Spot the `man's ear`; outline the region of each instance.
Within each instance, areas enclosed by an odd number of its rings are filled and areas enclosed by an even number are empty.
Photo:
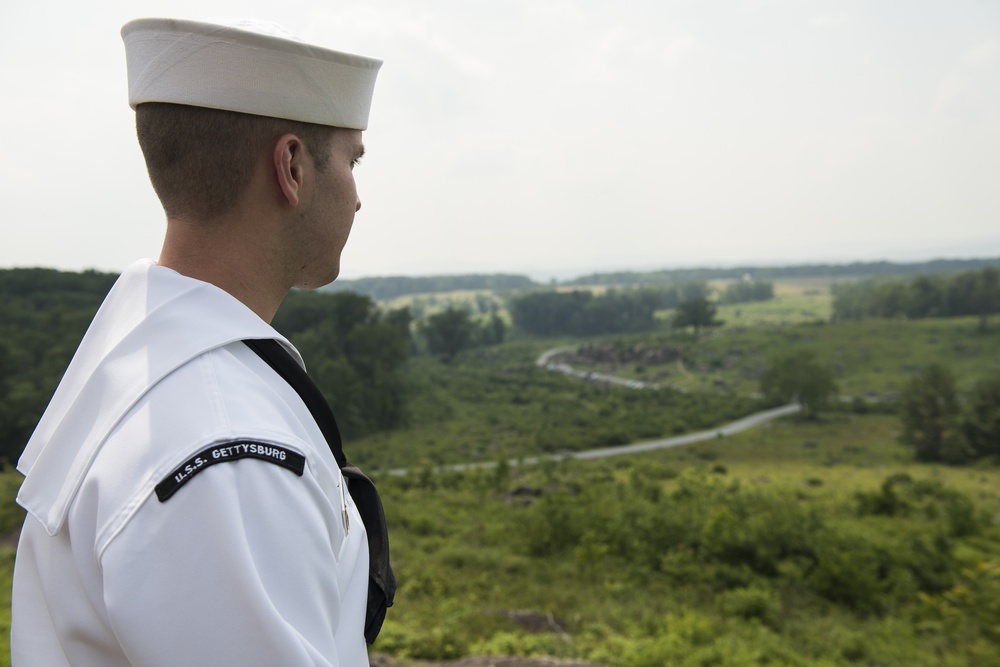
[[[297,206],[299,202],[303,185],[305,149],[302,141],[294,134],[289,133],[281,136],[275,143],[272,158],[278,185],[283,195],[291,206]]]

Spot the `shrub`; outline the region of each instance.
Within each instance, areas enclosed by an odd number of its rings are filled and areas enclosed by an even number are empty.
[[[781,604],[773,590],[759,586],[751,586],[746,588],[736,589],[728,591],[722,595],[720,603],[721,608],[726,614],[747,620],[754,619],[773,629],[778,629],[781,624]]]

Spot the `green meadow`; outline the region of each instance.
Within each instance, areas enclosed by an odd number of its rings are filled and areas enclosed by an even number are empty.
[[[774,283],[775,299],[767,301],[737,304],[719,305],[719,316],[725,322],[725,326],[733,327],[789,325],[829,320],[832,310],[831,286],[838,283],[851,282],[851,278],[802,278]],[[727,283],[721,281],[711,283],[712,288],[723,289]]]

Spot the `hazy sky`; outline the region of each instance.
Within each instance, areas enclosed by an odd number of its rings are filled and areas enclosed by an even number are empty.
[[[684,1],[658,0],[328,0],[269,2],[118,0],[23,2],[0,3],[0,125],[4,130],[0,176],[0,265],[119,270],[136,258],[157,256],[164,218],[146,177],[127,102],[121,23],[141,15],[202,19],[249,16],[274,20],[316,44],[384,59],[365,140],[369,152],[356,172],[363,204],[343,258],[343,276],[509,271],[543,277],[606,269],[1000,255],[1000,3],[994,0]]]

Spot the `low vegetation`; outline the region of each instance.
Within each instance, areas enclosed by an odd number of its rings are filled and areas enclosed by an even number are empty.
[[[496,295],[470,294],[467,304],[441,293],[417,309],[380,307],[372,298],[350,293],[294,294],[274,322],[302,351],[314,376],[336,406],[350,459],[374,475],[384,498],[400,589],[375,650],[404,658],[445,660],[475,653],[569,657],[628,667],[671,665],[950,666],[1000,667],[1000,363],[1000,330],[981,326],[981,311],[960,317],[829,319],[834,307],[831,279],[754,275],[757,287],[731,289],[727,301],[772,291],[773,299],[711,304],[715,326],[669,327],[682,303],[751,283],[738,273],[715,285],[698,272],[670,277],[700,282],[701,294],[652,307],[648,328],[584,336],[566,329],[533,336],[502,304],[517,304]],[[111,278],[100,274],[0,274],[15,290],[0,295],[12,315],[0,353],[0,455],[13,462]],[[573,460],[572,453],[710,428],[793,398],[807,406],[803,413],[749,431],[685,447],[603,460]],[[582,311],[618,307],[641,292],[623,276],[616,291],[595,289],[575,298]],[[551,372],[535,361],[554,347],[584,378]],[[0,547],[3,609],[8,609],[13,544]],[[0,506],[0,531],[14,533],[24,514],[11,501]],[[0,494],[12,500],[20,478],[9,470],[0,475]],[[602,373],[643,381],[628,389],[599,381]],[[0,613],[0,643],[8,637],[9,613]],[[447,467],[453,463],[483,464],[461,473]],[[541,454],[558,455],[533,466],[523,462]]]
[[[1000,475],[996,469],[944,469],[913,463],[911,452],[894,441],[894,417],[844,415],[825,425],[798,421],[688,448],[607,461],[550,463],[543,466],[380,478],[395,541],[401,589],[377,649],[406,657],[448,660],[471,652],[575,657],[617,665],[997,665],[1000,577],[1000,531],[995,520]]]
[[[381,432],[353,441],[349,448],[352,461],[367,469],[386,470],[398,468],[435,467],[451,463],[492,463],[496,461],[617,445],[709,428],[738,418],[765,407],[760,399],[716,393],[682,393],[666,389],[659,391],[621,391],[596,382],[586,382],[539,368],[534,362],[541,350],[536,344],[523,342],[464,352],[448,365],[431,356],[411,359],[408,369],[408,427]]]

